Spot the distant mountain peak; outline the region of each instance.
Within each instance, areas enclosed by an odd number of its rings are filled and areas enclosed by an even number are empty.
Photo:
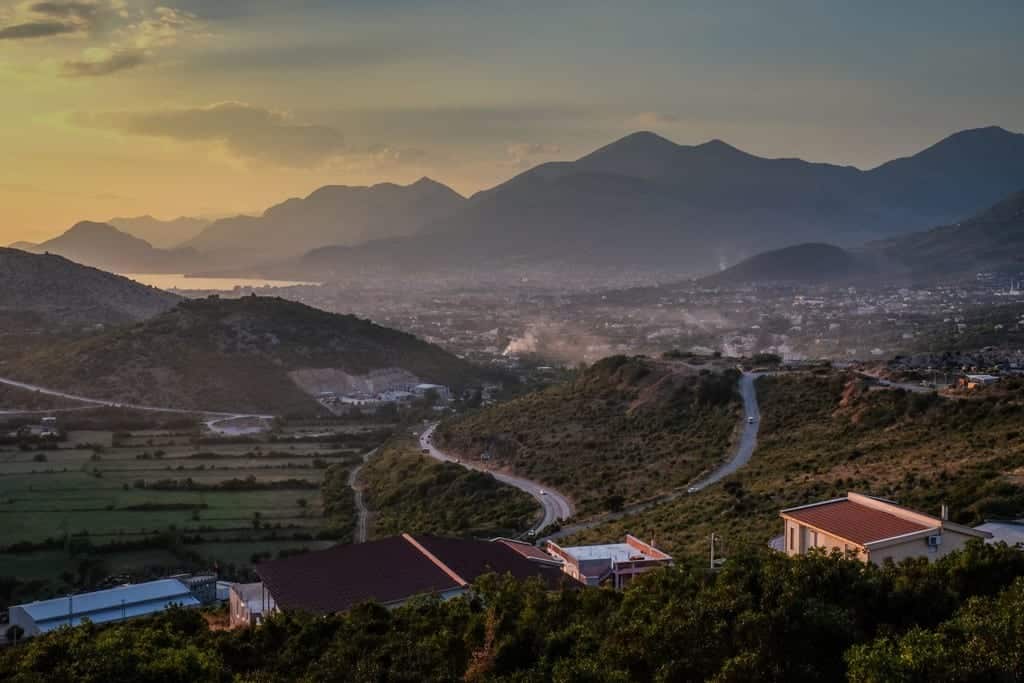
[[[65,235],[78,234],[84,235],[87,234],[99,234],[103,233],[108,234],[120,233],[122,232],[110,224],[91,221],[80,221],[74,225],[64,233]]]
[[[435,186],[448,187],[443,184],[427,176],[423,176],[409,186],[411,187],[426,186]]]
[[[646,130],[642,130],[631,133],[618,140],[617,142],[655,142],[661,144],[667,144],[674,147],[678,145],[674,142],[652,131]],[[617,144],[613,142],[612,144]]]

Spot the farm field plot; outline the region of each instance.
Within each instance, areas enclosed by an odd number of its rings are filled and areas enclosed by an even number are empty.
[[[381,424],[334,430],[320,426],[278,430],[272,437],[237,439],[204,438],[196,431],[70,432],[64,441],[26,446],[0,445],[0,576],[67,582],[80,566],[99,566],[106,575],[229,566],[243,570],[255,561],[350,540],[355,517],[354,503],[336,483],[347,481],[349,469],[362,461],[362,453],[378,444],[388,434]],[[322,489],[326,477],[333,481],[330,504],[326,506]]]

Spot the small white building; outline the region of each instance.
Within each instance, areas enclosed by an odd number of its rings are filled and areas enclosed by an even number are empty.
[[[23,637],[32,637],[66,626],[79,626],[86,620],[98,624],[120,621],[153,614],[167,609],[172,606],[197,607],[201,604],[188,585],[181,580],[174,578],[129,585],[98,591],[12,606],[9,611],[10,629],[19,628]]]
[[[450,390],[447,386],[436,384],[423,383],[413,386],[412,393],[418,397],[423,397],[429,392],[434,391],[439,399],[444,402],[449,402],[451,397]]]
[[[673,565],[673,558],[657,548],[651,543],[646,543],[631,535],[627,534],[623,543],[617,543],[583,546],[562,547],[551,541],[546,542],[544,549],[551,556],[562,562],[562,571],[574,579],[588,586],[596,586],[607,582],[617,589],[623,588],[638,575],[659,567]]]

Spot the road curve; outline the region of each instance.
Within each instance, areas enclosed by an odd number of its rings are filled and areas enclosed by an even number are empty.
[[[491,474],[497,480],[521,490],[535,498],[543,508],[543,518],[531,528],[531,532],[536,532],[558,521],[570,518],[575,512],[574,506],[566,496],[537,482],[513,475],[494,471],[475,464],[464,462],[439,450],[433,443],[432,437],[437,425],[436,423],[429,426],[419,437],[420,447],[436,460],[457,463],[466,468]]]
[[[565,527],[546,537],[553,540],[564,537],[643,511],[699,491],[734,473],[748,463],[756,447],[760,420],[759,404],[757,400],[755,383],[760,374],[744,372],[740,378],[739,389],[744,407],[742,422],[742,429],[736,449],[732,457],[718,466],[711,473],[692,482],[687,486],[651,500],[627,506],[618,512],[607,514]]]

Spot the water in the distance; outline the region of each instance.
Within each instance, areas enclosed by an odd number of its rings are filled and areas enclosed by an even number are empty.
[[[261,279],[257,278],[211,277],[190,277],[183,274],[171,274],[159,273],[153,274],[141,273],[122,273],[121,275],[140,283],[166,290],[184,290],[233,291],[236,287],[247,288],[272,287],[285,287],[303,285],[315,285],[320,283],[294,281]]]

